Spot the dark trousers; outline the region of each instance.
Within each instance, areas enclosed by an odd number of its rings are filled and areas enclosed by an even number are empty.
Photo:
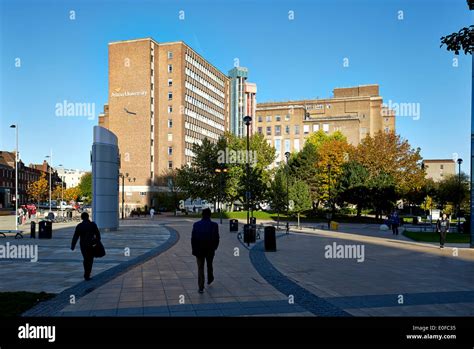
[[[198,286],[200,290],[204,289],[204,283],[205,279],[204,270],[204,265],[206,262],[207,266],[207,273],[208,281],[214,279],[213,270],[213,261],[214,255],[212,254],[213,255],[208,255],[200,257],[196,257],[198,268]]]
[[[446,241],[446,236],[447,232],[445,231],[441,231],[439,232],[440,238],[440,246],[444,246],[444,245]]]
[[[89,278],[91,274],[93,263],[94,257],[92,248],[83,248],[85,249],[81,249],[81,250],[83,257],[84,277],[85,278]]]
[[[399,231],[398,233],[398,229],[399,225],[397,224],[392,224],[392,231],[394,235],[398,235]]]

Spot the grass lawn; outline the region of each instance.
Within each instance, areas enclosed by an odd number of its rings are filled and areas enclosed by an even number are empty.
[[[370,217],[365,217],[363,216],[359,217],[347,215],[336,215],[333,220],[340,223],[373,223],[380,224],[380,222],[374,218]],[[256,220],[270,220],[277,221],[277,213],[272,212],[258,211],[254,211],[252,215],[258,219]],[[247,216],[247,211],[236,211],[234,212],[223,212],[223,219],[240,219],[245,220]],[[300,215],[300,222],[317,223],[326,223],[327,219],[324,217],[307,217],[304,215]],[[284,214],[280,214],[280,221],[287,221],[296,222],[297,218],[292,216],[288,217]],[[221,214],[217,213],[213,213],[212,216],[213,219],[219,219]],[[202,214],[190,214],[189,217],[200,218]]]
[[[55,296],[54,294],[49,294],[44,292],[38,293],[26,292],[20,291],[22,292],[0,292],[0,317],[9,317],[20,316],[24,312],[32,307],[38,303],[49,299]]]
[[[423,242],[439,242],[439,233],[423,232],[407,232],[406,230],[403,234],[407,237],[416,241]],[[451,233],[447,233],[446,243],[470,243],[470,238],[469,234]]]

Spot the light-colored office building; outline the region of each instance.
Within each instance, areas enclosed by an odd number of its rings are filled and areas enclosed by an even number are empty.
[[[276,148],[277,157],[274,166],[284,160],[284,152],[296,152],[302,149],[307,138],[312,133],[321,130],[328,134],[339,131],[346,136],[349,143],[353,145],[359,144],[362,139],[368,135],[372,136],[378,132],[395,132],[395,113],[383,105],[383,100],[379,93],[379,85],[364,85],[355,87],[335,88],[331,98],[279,102],[257,103],[255,131],[264,135],[269,143]]]
[[[450,175],[456,175],[456,162],[452,159],[423,159],[423,165],[426,172],[426,178],[433,179],[433,181],[438,182]]]
[[[59,167],[55,169],[58,175],[62,180],[63,181],[66,188],[70,188],[78,186],[81,180],[82,176],[86,174],[88,171],[77,169],[67,169]]]

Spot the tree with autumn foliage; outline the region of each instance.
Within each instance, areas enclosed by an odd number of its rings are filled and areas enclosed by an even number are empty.
[[[397,193],[400,197],[404,197],[409,193],[415,191],[420,191],[425,185],[425,180],[426,174],[421,165],[422,158],[420,154],[420,148],[413,149],[409,143],[393,132],[387,133],[378,132],[373,136],[366,136],[352,154],[351,159],[358,162],[366,168],[369,174],[369,178],[375,178],[382,174],[392,178]]]
[[[49,185],[47,180],[46,179],[46,174],[43,172],[38,180],[29,184],[27,191],[28,195],[36,202],[38,202],[45,201],[49,191]]]
[[[78,188],[80,187],[72,187],[64,190],[64,200],[68,202],[73,201],[77,201],[79,200],[81,195],[81,190]]]

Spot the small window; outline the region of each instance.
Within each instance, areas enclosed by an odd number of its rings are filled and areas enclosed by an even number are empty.
[[[173,124],[173,123],[172,119],[168,119],[168,128],[172,128]]]
[[[285,121],[289,121],[290,119],[290,114],[286,114],[285,117]]]
[[[168,147],[168,155],[172,155],[173,151],[173,148],[172,147]]]
[[[271,122],[272,120],[272,116],[271,115],[267,115],[266,118],[266,122]]]
[[[168,141],[172,141],[173,139],[173,134],[172,133],[168,133],[167,138]]]
[[[313,124],[313,132],[315,132],[319,131],[319,124]]]
[[[154,84],[152,83],[151,83],[151,90],[152,92],[154,88]]]
[[[275,117],[275,121],[278,122],[282,121],[281,120],[281,116],[280,115],[276,115]]]
[[[263,133],[262,127],[258,127],[258,133],[261,134]]]
[[[258,122],[262,122],[263,121],[263,117],[262,116],[258,116]]]
[[[285,134],[288,135],[290,134],[290,127],[291,126],[287,125],[285,127]]]
[[[325,133],[329,133],[329,124],[323,124],[323,130]]]
[[[173,83],[172,79],[168,79],[168,87],[172,87],[173,85]]]
[[[303,129],[305,135],[308,134],[309,134],[310,127],[308,126],[310,125],[305,125],[304,124]]]
[[[173,57],[173,52],[172,51],[168,51],[167,53],[167,57],[168,59],[172,59]]]
[[[276,125],[275,128],[275,136],[280,136],[281,134],[281,127],[280,125]]]
[[[172,100],[173,96],[172,92],[168,92],[168,100]]]
[[[295,133],[295,135],[299,135],[299,125],[295,125],[294,127]]]
[[[168,113],[172,113],[173,109],[172,106],[168,106]]]
[[[440,166],[441,171],[442,170],[444,169],[444,165],[442,163]]]
[[[266,131],[266,135],[269,136],[273,133],[272,132],[271,130],[272,130],[271,126],[267,126]]]
[[[172,161],[168,161],[168,168],[171,169],[173,168],[173,162]]]
[[[168,66],[168,73],[172,73],[173,69],[172,65],[170,63]]]

